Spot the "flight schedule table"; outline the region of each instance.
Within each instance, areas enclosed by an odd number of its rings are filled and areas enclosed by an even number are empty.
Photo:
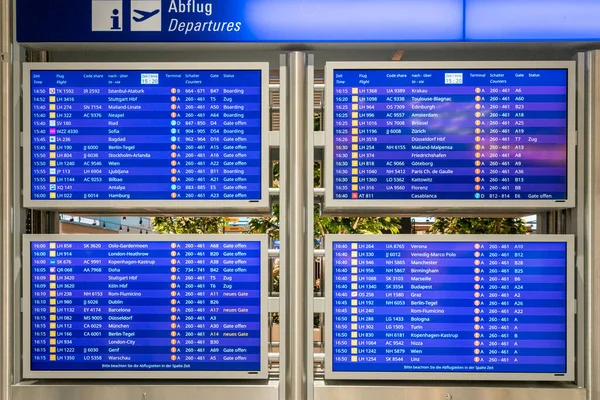
[[[333,69],[332,121],[333,196],[334,200],[484,200],[567,200],[568,69],[489,69],[437,70]]]
[[[331,352],[333,372],[444,372],[565,374],[567,370],[567,320],[567,244],[563,242],[518,242],[488,241],[459,242],[332,241],[332,342]]]
[[[261,175],[262,145],[262,101],[263,73],[260,69],[236,70],[30,70],[30,129],[31,201],[91,200],[100,201],[170,200],[257,201],[262,199]]]
[[[264,278],[261,265],[261,241],[194,241],[184,240],[162,241],[31,241],[30,246],[31,371],[234,371],[261,372],[262,350],[261,282]]]

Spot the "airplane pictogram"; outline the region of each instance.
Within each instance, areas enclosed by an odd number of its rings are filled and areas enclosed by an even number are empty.
[[[139,10],[135,9],[134,12],[140,15],[140,17],[133,16],[133,20],[137,22],[142,22],[146,20],[159,13],[161,9],[157,9],[153,11],[147,11]]]

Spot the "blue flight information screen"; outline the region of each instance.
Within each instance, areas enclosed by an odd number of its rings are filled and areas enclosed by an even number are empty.
[[[246,371],[254,374],[261,369],[261,242],[257,241],[115,241],[35,241],[31,243],[31,371]]]
[[[493,200],[557,200],[567,200],[568,69],[428,70],[355,70],[333,69],[333,75],[333,200],[340,200]]]
[[[565,374],[567,369],[567,247],[565,242],[345,242],[333,241],[332,317],[333,321],[332,372],[464,372]]]
[[[130,70],[36,70],[31,72],[31,200],[261,200],[261,70],[164,70],[152,71]]]

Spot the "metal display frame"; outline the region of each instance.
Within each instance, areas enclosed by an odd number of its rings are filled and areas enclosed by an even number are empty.
[[[22,304],[23,326],[23,379],[196,379],[209,380],[213,379],[264,380],[268,378],[268,282],[269,278],[268,269],[268,235],[264,234],[250,235],[241,234],[221,235],[216,234],[184,235],[156,235],[140,237],[132,235],[105,235],[99,234],[81,235],[39,234],[37,235],[23,235],[23,291]],[[78,371],[38,371],[31,368],[31,243],[40,241],[73,242],[170,242],[178,241],[213,242],[260,242],[260,268],[261,274],[260,285],[261,289],[260,306],[261,313],[260,318],[260,371],[147,371],[115,370],[106,371],[102,370]]]
[[[577,138],[577,209],[562,210],[563,202],[547,214],[557,218],[548,228],[538,213],[537,233],[554,233],[577,232],[577,302],[576,375],[572,382],[488,381],[436,381],[428,374],[425,380],[382,381],[349,379],[345,381],[322,380],[323,353],[314,354],[314,372],[311,364],[289,370],[301,347],[295,349],[288,345],[290,337],[297,339],[295,323],[301,282],[289,282],[290,291],[285,290],[286,271],[285,248],[296,245],[282,239],[280,252],[281,270],[280,298],[269,297],[269,312],[280,312],[280,354],[270,353],[268,381],[138,379],[40,380],[23,377],[22,250],[22,232],[57,232],[52,218],[56,213],[40,213],[44,223],[31,229],[29,217],[31,212],[22,207],[24,198],[22,190],[23,113],[22,73],[24,60],[40,60],[102,62],[127,61],[136,65],[153,60],[170,64],[182,61],[263,61],[270,58],[270,66],[275,67],[275,52],[285,53],[296,48],[274,44],[220,45],[201,43],[178,44],[174,43],[46,43],[27,48],[10,39],[13,0],[5,0],[3,4],[1,31],[9,34],[0,35],[3,52],[0,65],[2,79],[0,104],[3,163],[2,171],[4,187],[1,218],[4,228],[0,234],[3,243],[2,310],[0,391],[0,400],[28,400],[42,397],[49,400],[96,398],[127,399],[214,398],[280,399],[329,400],[361,400],[376,397],[383,400],[469,399],[473,398],[526,400],[593,399],[599,396],[599,337],[596,288],[600,274],[596,274],[593,239],[598,236],[594,227],[598,225],[594,192],[600,192],[595,181],[594,156],[598,151],[594,133],[598,130],[594,110],[597,102],[600,51],[584,51],[583,46],[575,43],[519,44],[486,44],[479,47],[445,44],[403,46],[408,58],[416,60],[522,60],[529,65],[540,63],[534,60],[567,59],[577,52]],[[294,102],[282,101],[290,91],[287,87],[302,84],[298,74],[289,65],[281,68],[280,83],[271,83],[273,122],[270,134],[270,152],[273,159],[280,157],[280,189],[270,189],[271,198],[283,205],[287,191],[291,197],[298,191],[284,188],[296,180],[284,180],[284,139],[293,136],[285,120],[299,120],[293,113],[305,114],[313,122],[311,107],[323,113],[323,102],[308,108],[291,106]],[[397,60],[397,43],[363,43],[348,45],[325,44],[312,46],[302,52],[315,51],[315,68],[321,69],[327,60],[388,59],[392,50]],[[495,208],[476,209],[469,213],[461,208],[442,207],[436,202],[430,208],[418,210],[424,216],[493,216],[501,214]],[[389,211],[384,208],[342,209],[337,216],[415,215],[415,210],[402,206]],[[152,209],[145,211],[116,208],[111,212],[120,215],[211,215],[208,210],[163,212]],[[325,132],[314,132],[315,159],[324,156]],[[280,219],[282,237],[298,207],[292,207],[287,215],[282,205]],[[510,209],[503,216],[542,211],[537,205],[526,208]],[[326,298],[318,297],[314,300],[314,313],[324,313]],[[110,212],[82,209],[76,215],[101,215]],[[251,216],[250,211],[227,211],[227,216]],[[576,214],[575,228],[568,225],[570,213]],[[327,190],[315,188],[315,198],[321,198]],[[322,258],[325,250],[314,250],[314,257]],[[320,92],[328,86],[315,83],[315,91]],[[394,68],[403,67],[407,62],[394,62]],[[290,265],[294,273],[304,266]],[[285,319],[293,331],[286,334]],[[327,332],[330,323],[326,320],[322,325]],[[274,122],[279,110],[279,129]],[[275,250],[269,250],[270,257],[274,257]]]
[[[325,108],[327,112],[325,119],[325,150],[324,154],[326,171],[325,178],[325,191],[324,211],[329,214],[360,214],[366,210],[383,215],[398,214],[405,215],[417,213],[450,214],[473,214],[473,212],[484,212],[488,214],[514,212],[521,214],[543,210],[575,208],[576,154],[577,135],[576,128],[576,61],[455,61],[447,62],[328,62],[325,66]],[[500,70],[567,69],[567,172],[567,200],[551,200],[439,200],[431,199],[415,200],[391,199],[387,200],[349,199],[334,199],[334,179],[333,175],[334,153],[334,123],[333,119],[334,107],[334,75],[336,70]]]
[[[325,361],[325,380],[437,380],[470,381],[548,381],[566,382],[573,381],[575,376],[575,312],[576,308],[575,285],[575,239],[574,235],[451,235],[413,235],[409,234],[389,235],[363,235],[342,234],[340,235],[325,235],[325,263],[327,287],[325,301],[326,324],[328,328],[326,332]],[[564,242],[567,246],[566,275],[567,279],[566,286],[566,324],[567,328],[566,339],[566,363],[567,369],[564,374],[540,373],[522,373],[450,372],[334,372],[332,366],[333,320],[332,316],[333,304],[333,279],[332,246],[334,242],[431,242],[435,243],[448,242],[464,243],[469,242],[525,242],[529,243],[542,242]]]
[[[76,212],[114,213],[116,209],[126,213],[143,213],[162,214],[175,213],[179,215],[192,213],[196,215],[261,215],[268,214],[270,210],[269,188],[270,180],[269,155],[269,62],[221,62],[181,63],[177,62],[137,63],[125,62],[89,63],[23,63],[23,207],[34,209]],[[31,198],[31,145],[31,72],[36,71],[121,71],[125,70],[174,71],[213,70],[218,71],[261,70],[261,200],[228,200],[224,199],[208,200],[76,200],[36,200]]]

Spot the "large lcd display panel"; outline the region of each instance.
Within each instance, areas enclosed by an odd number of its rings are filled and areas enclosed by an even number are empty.
[[[267,235],[156,235],[140,237],[132,235],[24,235],[23,306],[24,377],[35,379],[144,378],[227,379],[266,379],[268,374],[267,331]]]
[[[376,62],[330,63],[326,64],[326,142],[325,161],[327,166],[325,208],[329,212],[373,210],[397,212],[439,211],[468,212],[481,207],[489,211],[518,211],[574,207],[575,136],[575,74],[574,61],[555,62]]]
[[[326,298],[327,339],[325,379],[374,380],[394,380],[399,379],[422,380],[571,381],[574,376],[574,260],[573,237],[569,235],[377,235],[327,235],[326,240],[326,277],[328,284]]]
[[[117,208],[128,211],[229,214],[235,211],[258,214],[269,210],[268,127],[268,63],[30,63],[24,66],[24,206],[33,209],[74,210],[108,212]]]

